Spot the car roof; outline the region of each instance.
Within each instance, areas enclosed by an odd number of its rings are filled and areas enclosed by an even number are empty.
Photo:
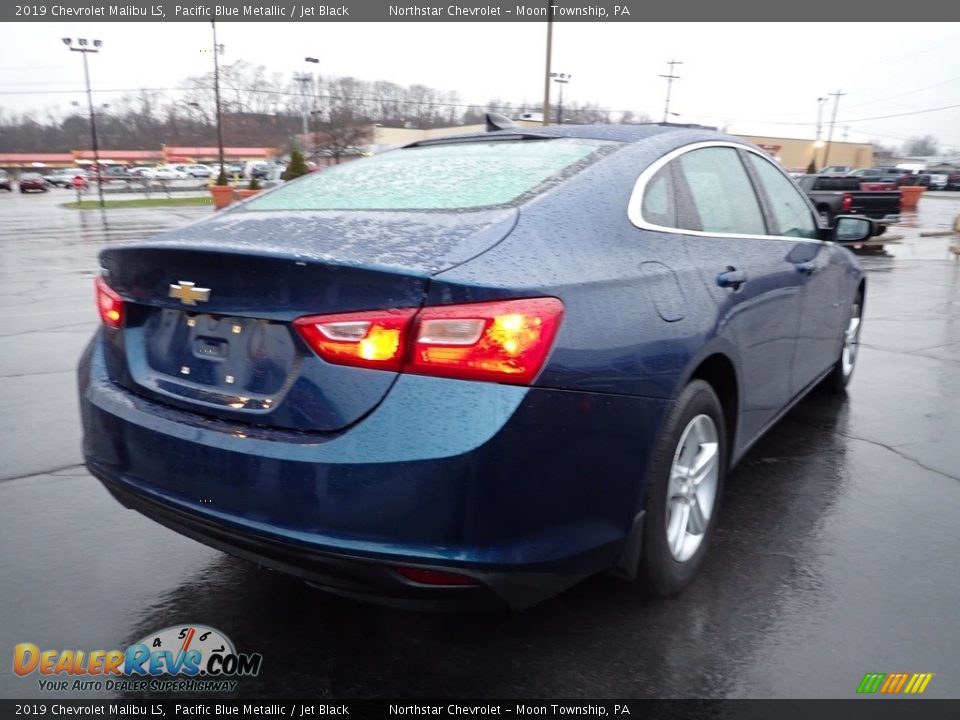
[[[476,141],[499,138],[507,139],[568,138],[578,138],[630,143],[641,141],[655,136],[680,131],[696,130],[703,131],[712,131],[719,138],[727,136],[711,127],[689,124],[651,123],[634,125],[608,124],[586,125],[556,125],[528,128],[516,127],[488,132],[473,132],[427,139],[408,144],[404,147],[413,147],[464,141]]]

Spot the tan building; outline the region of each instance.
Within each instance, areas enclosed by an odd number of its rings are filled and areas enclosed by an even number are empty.
[[[816,163],[818,170],[825,165],[847,165],[857,168],[872,167],[874,162],[873,146],[865,143],[831,142],[828,160],[825,164],[826,141],[820,141],[819,146],[814,140],[752,136],[738,136],[765,150],[779,162],[785,169],[793,171],[805,171],[816,153]],[[422,129],[375,127],[373,144],[379,149],[400,146],[421,140],[473,132],[485,131],[485,125],[464,126]],[[518,120],[513,122],[520,127],[540,127],[540,122]]]
[[[741,138],[765,150],[776,159],[786,170],[805,171],[814,158],[817,169],[821,169],[826,165],[844,165],[859,168],[872,167],[874,163],[873,148],[872,144],[833,141],[830,145],[829,156],[826,156],[826,141],[818,141],[789,138],[780,138],[742,135]]]

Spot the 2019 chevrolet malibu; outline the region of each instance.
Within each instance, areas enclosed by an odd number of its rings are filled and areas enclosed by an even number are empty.
[[[188,536],[343,595],[414,606],[488,604],[526,607],[600,571],[640,579],[653,593],[674,594],[694,579],[716,524],[725,474],[790,407],[821,382],[842,391],[855,367],[865,293],[864,273],[840,241],[863,241],[875,230],[868,218],[841,217],[834,228],[821,228],[808,199],[765,153],[741,141],[706,129],[665,125],[517,128],[493,120],[490,132],[423,142],[300,178],[198,223],[138,243],[104,249],[95,290],[102,324],[81,358],[79,378],[87,466],[121,502]]]

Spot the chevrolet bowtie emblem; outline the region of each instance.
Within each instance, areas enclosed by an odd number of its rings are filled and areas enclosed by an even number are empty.
[[[169,297],[178,299],[185,305],[193,306],[200,302],[208,302],[210,294],[210,288],[197,288],[193,282],[184,281],[180,281],[176,284],[169,285]]]

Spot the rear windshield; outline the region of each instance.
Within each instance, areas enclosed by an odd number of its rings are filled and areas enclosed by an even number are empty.
[[[331,167],[251,201],[244,208],[251,210],[443,210],[474,209],[508,204],[541,191],[551,184],[579,170],[618,146],[615,142],[564,138],[560,139],[454,143],[397,150]]]

